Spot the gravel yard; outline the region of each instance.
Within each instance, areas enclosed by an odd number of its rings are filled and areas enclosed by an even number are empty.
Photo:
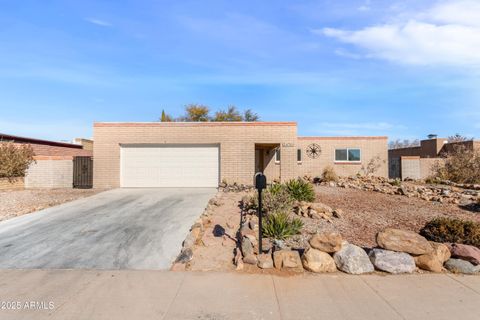
[[[98,189],[31,189],[27,190],[0,191],[0,221],[23,215],[32,212],[40,210],[67,202],[93,195],[103,191]]]
[[[321,220],[304,219],[307,230],[313,233],[317,230],[336,230],[348,241],[357,245],[370,247],[375,245],[375,237],[378,232],[388,227],[410,230],[417,232],[424,226],[426,222],[437,216],[445,216],[476,221],[480,221],[480,214],[465,210],[454,204],[445,204],[397,195],[389,195],[376,192],[320,186],[316,188],[317,200],[334,208],[340,208],[343,212],[342,219],[335,219],[333,223]]]
[[[353,244],[364,247],[372,247],[376,246],[375,238],[377,233],[389,227],[413,231],[417,232],[431,219],[438,216],[446,216],[476,221],[480,221],[480,214],[460,208],[458,205],[427,201],[417,198],[398,195],[391,195],[377,192],[322,186],[316,186],[315,190],[317,195],[316,201],[323,203],[333,208],[342,210],[342,217],[333,219],[329,222],[323,219],[315,219],[300,217],[305,224],[301,234],[288,239],[286,243],[289,247],[301,249],[308,247],[308,241],[313,234],[329,231],[337,231],[348,241]],[[231,271],[235,269],[233,262],[234,257],[236,232],[240,225],[240,218],[241,214],[240,203],[242,198],[248,192],[219,192],[216,197],[215,205],[210,205],[208,210],[208,218],[203,218],[205,230],[201,241],[193,247],[193,259],[188,265],[187,270],[198,271]],[[217,230],[222,230],[223,235],[215,235]],[[255,272],[259,272],[259,268],[250,268]],[[245,271],[249,272],[248,264]]]

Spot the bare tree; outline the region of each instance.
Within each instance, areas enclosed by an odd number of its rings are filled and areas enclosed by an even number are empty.
[[[389,142],[389,149],[397,149],[402,148],[415,147],[420,146],[420,142],[419,139],[411,140],[406,139],[402,140],[398,139]]]
[[[462,142],[466,141],[473,140],[473,138],[467,138],[467,137],[457,133],[455,135],[451,136],[448,137],[448,141],[449,143]]]

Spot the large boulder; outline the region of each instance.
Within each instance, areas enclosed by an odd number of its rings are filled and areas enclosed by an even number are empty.
[[[291,271],[299,272],[303,272],[303,268],[301,259],[298,251],[292,250],[280,250],[274,252],[273,256],[274,264],[275,268],[280,269],[287,269]]]
[[[480,272],[480,266],[475,266],[471,263],[465,260],[450,258],[445,264],[445,268],[452,272],[456,273],[471,274],[475,274]]]
[[[335,253],[333,257],[335,262],[338,269],[347,273],[354,274],[360,274],[364,273],[373,272],[374,268],[368,256],[365,251],[361,248],[352,244],[347,243],[343,244],[341,250]]]
[[[468,261],[475,265],[479,265],[480,263],[480,249],[470,245],[460,244],[453,244],[451,248],[451,251],[452,257],[461,259],[467,261]]]
[[[395,274],[404,273],[412,273],[415,269],[415,262],[412,256],[406,253],[400,252],[391,251],[377,248],[375,248],[370,251],[369,256],[370,260],[377,269],[383,271]]]
[[[311,247],[318,250],[329,253],[333,253],[339,251],[342,246],[342,238],[339,234],[334,232],[329,233],[315,234],[309,241]]]
[[[440,243],[430,242],[432,246],[433,250],[431,253],[418,256],[414,256],[415,263],[418,268],[429,271],[439,273],[443,271],[443,266],[444,262],[448,260],[451,256],[449,248],[445,245]]]
[[[419,255],[431,253],[433,249],[429,242],[422,236],[416,233],[415,232],[397,229],[388,228],[383,231],[378,233],[376,239],[378,245],[382,248],[389,250],[409,253],[415,255]]]
[[[443,271],[443,263],[440,262],[434,254],[424,254],[426,255],[415,256],[414,258],[416,266],[421,269],[437,273],[439,273]]]
[[[309,248],[309,249],[305,251],[302,257],[302,261],[304,268],[310,271],[318,273],[329,272],[333,272],[337,271],[336,265],[334,260],[329,254],[313,248]]]

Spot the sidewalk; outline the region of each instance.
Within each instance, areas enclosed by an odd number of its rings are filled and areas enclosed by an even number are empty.
[[[0,319],[174,319],[198,319],[202,320],[245,319],[403,319],[480,319],[480,276],[425,275],[385,276],[376,275],[354,276],[339,273],[334,275],[305,275],[293,277],[278,277],[266,275],[252,275],[228,273],[193,273],[149,271],[51,270],[0,270],[0,299],[3,305],[5,301],[19,301],[22,306],[26,301],[43,302],[48,309],[48,302],[53,302],[54,308],[50,310],[0,310]]]

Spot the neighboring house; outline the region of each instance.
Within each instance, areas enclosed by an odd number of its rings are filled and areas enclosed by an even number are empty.
[[[270,182],[276,180],[283,181],[305,175],[313,177],[320,176],[325,166],[332,166],[337,173],[344,176],[358,174],[371,159],[378,158],[380,166],[377,175],[386,177],[388,173],[387,156],[387,137],[297,137],[297,126],[296,122],[154,122],[150,123],[94,123],[94,187],[99,188],[124,187],[216,187],[222,182],[252,185],[254,172],[263,171]]]
[[[90,150],[85,150],[82,145],[22,137],[0,133],[0,142],[12,142],[16,144],[27,144],[31,146],[35,154],[34,158],[35,162],[31,164],[27,171],[24,181],[25,188],[73,188],[75,158],[86,157],[91,158],[94,153]],[[77,176],[82,172],[77,172]]]
[[[73,144],[77,144],[83,146],[84,151],[85,150],[88,150],[93,152],[93,140],[82,138],[76,138],[73,140]]]
[[[449,143],[447,138],[439,138],[434,135],[431,138],[421,141],[420,146],[394,149],[390,149],[388,152],[389,166],[389,177],[394,178],[407,179],[405,178],[418,179],[424,179],[432,175],[432,168],[435,163],[443,160],[444,155],[455,150],[455,147],[462,146],[470,150],[480,150],[480,141],[468,140],[470,141],[457,142]]]

